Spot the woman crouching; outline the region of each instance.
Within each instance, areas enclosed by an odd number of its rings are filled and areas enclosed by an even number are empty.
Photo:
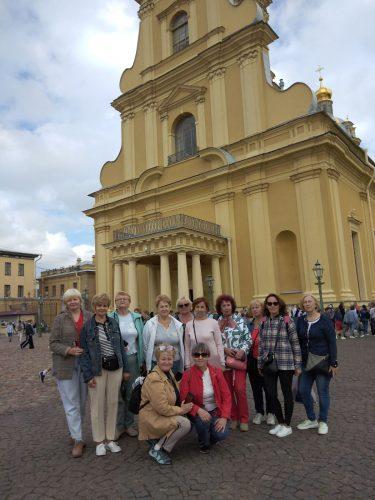
[[[189,419],[183,416],[191,411],[193,403],[183,403],[179,406],[180,398],[177,383],[171,370],[173,365],[175,350],[173,346],[161,343],[157,346],[154,352],[157,364],[145,379],[142,388],[142,396],[139,415],[139,440],[147,440],[150,446],[149,455],[157,462],[162,465],[171,465],[170,453],[178,441],[184,437],[191,429],[191,425]]]
[[[197,343],[192,350],[192,358],[194,362],[194,366],[185,372],[182,379],[180,388],[181,392],[181,398],[184,400],[192,400],[194,404],[189,414],[197,432],[201,453],[208,453],[211,445],[223,440],[228,436],[229,432],[228,420],[230,417],[232,400],[231,399],[231,394],[221,368],[214,367],[208,363],[210,355],[210,351],[208,347],[205,343]]]

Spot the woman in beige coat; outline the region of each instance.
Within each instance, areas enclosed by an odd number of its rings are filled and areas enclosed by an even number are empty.
[[[161,465],[168,465],[172,462],[168,455],[179,440],[187,434],[191,428],[190,421],[184,415],[190,412],[193,404],[183,402],[179,407],[179,394],[177,383],[171,370],[173,365],[175,351],[173,345],[161,344],[154,349],[157,364],[146,378],[142,387],[142,397],[139,415],[139,440],[147,440],[150,446],[149,455]]]

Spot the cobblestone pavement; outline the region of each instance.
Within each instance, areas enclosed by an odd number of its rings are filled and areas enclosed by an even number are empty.
[[[198,454],[194,433],[178,446],[172,456],[173,466],[158,466],[148,457],[145,444],[129,437],[121,438],[122,453],[96,458],[90,438],[90,428],[86,421],[87,450],[82,459],[71,459],[66,423],[54,380],[50,376],[43,385],[38,378],[38,370],[49,365],[48,337],[35,338],[36,349],[20,351],[16,337],[10,344],[4,336],[0,336],[0,360],[2,371],[0,390],[0,499],[57,499],[177,498],[254,499],[278,498],[287,499],[313,499],[317,498],[364,499],[375,498],[375,377],[374,373],[375,337],[339,342],[340,374],[331,385],[332,405],[330,415],[330,433],[326,436],[317,436],[316,430],[302,431],[294,430],[292,435],[282,440],[267,434],[267,425],[251,425],[249,433],[234,432],[209,455]],[[296,405],[292,426],[304,417],[302,405]]]

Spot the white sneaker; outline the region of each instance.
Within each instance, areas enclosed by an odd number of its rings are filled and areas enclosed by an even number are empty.
[[[308,419],[306,419],[299,424],[297,425],[297,429],[301,430],[305,430],[319,427],[319,424],[317,420],[312,421]]]
[[[346,337],[343,336],[339,338],[343,339],[341,340],[346,340]]]
[[[279,424],[274,427],[274,428],[269,431],[269,434],[274,435],[275,435],[281,430],[283,426]]]
[[[273,427],[276,423],[274,414],[270,413],[268,413],[267,416],[267,425],[272,425]]]
[[[292,428],[287,426],[283,425],[280,431],[276,433],[276,436],[280,438],[286,437],[287,436],[291,434],[292,434]]]
[[[259,425],[262,423],[263,415],[261,413],[257,413],[254,417],[252,421],[254,424]]]
[[[96,446],[96,456],[105,456],[106,454],[106,445],[105,447],[104,443],[100,443],[100,444]]]
[[[328,432],[328,427],[327,423],[323,422],[319,422],[319,425],[318,434],[323,435],[327,434]]]
[[[121,447],[116,443],[114,441],[110,441],[105,445],[106,449],[112,452],[113,453],[117,453],[121,451]]]

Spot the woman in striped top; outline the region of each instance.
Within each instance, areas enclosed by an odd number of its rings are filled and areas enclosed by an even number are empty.
[[[107,294],[95,295],[92,301],[94,316],[84,324],[81,334],[81,346],[84,351],[80,359],[84,381],[88,384],[90,397],[92,431],[94,440],[96,444],[96,456],[105,455],[107,450],[118,453],[122,449],[114,442],[115,438],[119,391],[122,380],[127,380],[130,376],[127,359],[118,323],[114,319],[107,316],[110,300]],[[106,422],[104,415],[105,401],[106,403]]]

